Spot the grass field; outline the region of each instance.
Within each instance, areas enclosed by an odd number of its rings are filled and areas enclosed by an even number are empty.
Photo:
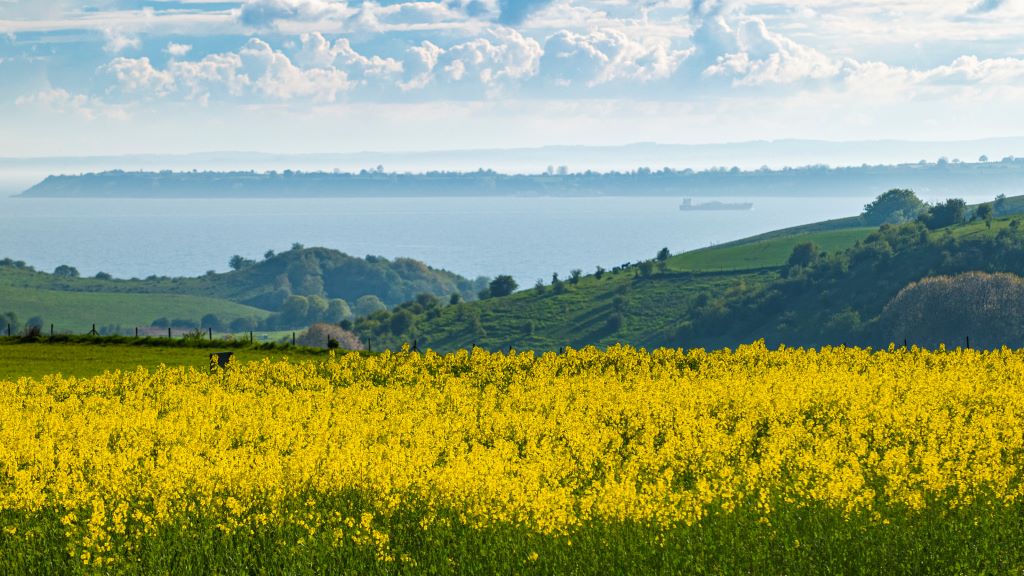
[[[813,242],[821,251],[832,252],[843,250],[852,246],[858,241],[862,240],[878,228],[857,227],[845,229],[803,233],[739,244],[730,244],[687,252],[671,258],[669,262],[669,269],[676,271],[744,270],[785,265],[792,252],[793,247],[804,242]]]
[[[78,343],[12,343],[0,338],[0,380],[27,377],[37,378],[50,374],[79,377],[90,377],[116,370],[129,371],[141,367],[154,370],[162,365],[192,367],[203,370],[209,367],[209,354],[219,351],[232,351],[238,362],[260,361],[266,358],[274,360],[292,359],[299,360],[318,357],[324,354],[303,349],[279,350],[266,350],[225,347],[221,350],[208,347],[167,347],[118,344],[101,345]]]
[[[47,325],[53,323],[57,332],[86,333],[95,323],[98,327],[116,325],[128,328],[149,326],[154,320],[161,318],[191,320],[197,323],[205,314],[213,313],[226,322],[239,318],[264,318],[270,314],[266,311],[216,298],[169,294],[142,294],[60,291],[0,285],[0,313],[11,311],[16,313],[22,323],[34,316],[41,317]],[[0,331],[5,330],[5,326],[0,326]]]

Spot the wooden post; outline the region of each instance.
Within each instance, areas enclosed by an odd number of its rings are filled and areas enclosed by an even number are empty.
[[[51,322],[50,327],[50,337],[53,338],[54,334],[54,326]],[[93,325],[93,329],[95,329],[95,325]]]
[[[969,351],[971,349],[970,340],[969,336],[970,335],[966,336],[966,347]]]
[[[210,327],[208,328],[209,332],[209,340],[211,341],[213,340],[212,335],[212,327]]]
[[[168,327],[168,339],[170,339],[172,338],[172,334],[171,327]]]
[[[292,335],[292,345],[295,346],[296,344],[296,334],[293,330]]]
[[[135,338],[137,339],[139,336],[139,331],[138,327],[135,327]]]
[[[11,337],[12,333],[12,327],[10,323],[8,323],[7,326],[7,336],[10,337]]]
[[[904,340],[904,346],[903,344],[904,349],[908,349],[908,343],[906,337]]]
[[[252,345],[254,342],[254,338],[253,333],[254,332],[250,331],[250,344]]]

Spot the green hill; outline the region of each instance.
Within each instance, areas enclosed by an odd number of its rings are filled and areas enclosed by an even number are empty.
[[[905,286],[924,277],[973,271],[1024,273],[1024,231],[1010,215],[989,222],[979,221],[929,230],[920,222],[871,228],[860,226],[860,219],[845,219],[845,227],[827,226],[811,232],[806,227],[673,256],[661,267],[650,264],[583,277],[574,285],[566,281],[558,292],[551,285],[521,291],[510,296],[450,306],[424,299],[357,321],[357,333],[381,347],[397,347],[407,342],[444,351],[474,345],[492,349],[556,350],[564,346],[608,345],[620,342],[643,346],[724,347],[764,338],[771,344],[804,345],[842,344],[885,345],[893,338],[878,321],[884,307]],[[790,266],[789,260],[797,245],[810,243],[816,247],[806,262]]]
[[[684,253],[667,259],[664,272],[655,268],[650,275],[642,275],[638,266],[618,271],[581,277],[576,285],[563,280],[564,293],[558,293],[551,285],[523,290],[507,297],[449,306],[423,299],[358,321],[356,327],[363,339],[376,343],[376,347],[397,347],[407,342],[440,350],[449,350],[476,345],[491,349],[519,349],[556,350],[565,346],[610,345],[621,341],[646,346],[683,344],[674,337],[680,326],[688,322],[694,310],[700,309],[713,294],[736,300],[772,285],[796,244],[811,242],[830,250],[844,250],[863,240],[876,229],[859,227],[851,229],[801,233],[743,244],[731,244]],[[406,331],[396,331],[407,321],[394,319],[405,311],[414,318]]]
[[[24,264],[7,259],[0,261],[0,313],[13,312],[23,321],[35,315],[75,331],[97,325],[146,326],[160,318],[179,321],[181,325],[199,324],[203,316],[213,313],[226,328],[235,319],[252,319],[235,327],[242,330],[258,326],[268,329],[300,327],[322,320],[328,314],[335,321],[351,315],[363,297],[370,297],[373,307],[393,306],[423,293],[445,298],[454,293],[468,300],[474,299],[482,284],[410,259],[358,258],[324,248],[296,248],[256,262],[238,258],[234,271],[188,278],[151,277],[146,279],[85,278],[39,272]]]

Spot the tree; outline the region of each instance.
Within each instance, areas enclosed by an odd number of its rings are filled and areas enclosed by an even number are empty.
[[[302,243],[296,242],[292,244],[291,249],[293,251],[299,251],[304,249],[304,245]]]
[[[993,211],[994,211],[992,205],[987,203],[979,205],[976,211],[975,216],[977,218],[985,221],[987,227],[991,228],[992,223]]]
[[[280,312],[281,320],[288,325],[296,325],[301,324],[306,321],[310,308],[308,299],[303,296],[293,295],[288,297],[282,306]]]
[[[101,271],[96,273],[97,274],[93,277],[96,279],[103,280],[112,280],[112,276],[108,273]]]
[[[369,316],[379,311],[386,310],[387,307],[380,298],[374,295],[365,295],[358,298],[355,303],[354,311],[357,316]]]
[[[542,279],[538,279],[534,286],[535,293],[539,295],[543,295],[546,291],[546,287]]]
[[[603,267],[597,265],[594,275],[596,279],[601,280],[604,275],[606,271]]]
[[[806,242],[795,245],[787,262],[788,266],[806,267],[812,264],[817,260],[819,252],[818,246],[811,242]]]
[[[256,321],[251,318],[240,317],[231,321],[228,328],[233,332],[247,332],[256,329]]]
[[[966,205],[965,200],[953,198],[934,205],[928,212],[920,217],[923,221],[928,229],[933,230],[963,223],[965,219]]]
[[[411,329],[414,323],[414,316],[409,310],[401,310],[391,316],[390,329],[393,334],[397,336],[403,335]]]
[[[913,220],[923,213],[927,211],[927,205],[917,197],[913,191],[908,189],[892,189],[880,195],[872,202],[866,205],[861,217],[867,224],[877,226],[888,223],[895,224]]]
[[[578,269],[575,269],[570,272],[570,283],[573,285],[577,285],[582,277],[582,270]]]
[[[79,278],[79,271],[75,268],[71,266],[65,265],[60,265],[56,267],[53,273],[54,276],[65,278]]]
[[[981,163],[985,163],[989,162],[989,158],[988,156],[983,154],[979,157],[978,162]]]
[[[210,329],[218,331],[222,330],[224,325],[221,319],[215,314],[210,313],[203,316],[200,322],[200,326],[205,329]]]
[[[671,253],[667,247],[665,247],[658,251],[656,258],[658,262],[664,262],[668,260],[671,255]]]
[[[654,267],[654,263],[649,260],[638,263],[638,270],[640,275],[644,277],[648,277],[653,273]]]
[[[239,255],[233,255],[229,261],[229,265],[232,270],[238,271],[243,269],[256,263],[251,260],[245,258]]]
[[[490,297],[503,297],[512,294],[518,287],[518,285],[512,277],[508,275],[498,275],[489,285]]]
[[[462,301],[462,295],[456,292],[450,295],[449,300],[449,305],[453,305],[452,306],[460,304]]]
[[[1007,200],[1005,194],[1000,194],[995,197],[993,204],[994,216],[1000,216],[1007,214]]]
[[[337,324],[353,316],[352,311],[348,303],[343,299],[331,299],[328,304],[328,308],[323,318],[325,322],[330,323]]]
[[[275,251],[271,249],[267,250],[264,254],[264,260],[268,260],[274,257],[275,255]]]

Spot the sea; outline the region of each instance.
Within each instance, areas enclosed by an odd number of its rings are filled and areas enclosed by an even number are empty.
[[[410,257],[470,278],[511,274],[522,287],[532,286],[539,278],[549,282],[553,272],[565,277],[574,268],[590,273],[598,266],[607,268],[651,258],[664,246],[674,253],[702,248],[785,227],[859,214],[872,197],[802,197],[714,198],[726,202],[753,201],[751,211],[679,211],[680,197],[535,197],[272,199],[40,199],[11,196],[16,190],[0,191],[0,256],[20,260],[46,272],[62,264],[74,266],[85,277],[103,271],[119,278],[201,275],[210,270],[225,271],[233,254],[259,260],[268,250],[285,251],[295,243],[336,249],[354,256]],[[965,198],[969,202],[991,200],[991,197]]]

